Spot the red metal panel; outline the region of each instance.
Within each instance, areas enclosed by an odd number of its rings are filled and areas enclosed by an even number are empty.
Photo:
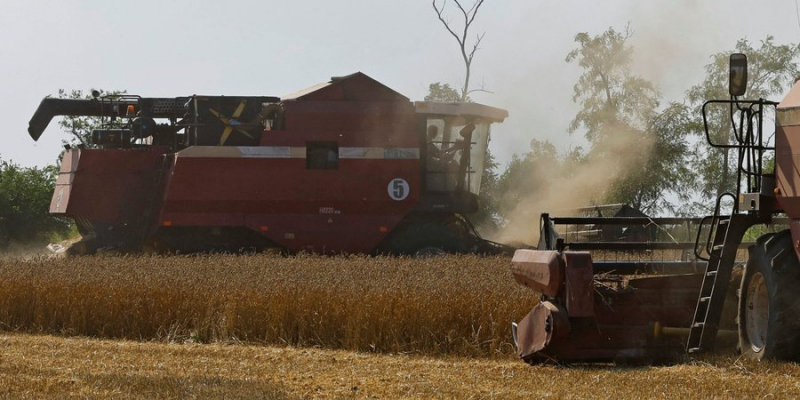
[[[547,251],[522,249],[516,251],[512,260],[512,273],[516,281],[520,284],[551,297],[557,296],[563,286],[564,268],[564,262],[559,252],[555,251]]]
[[[267,131],[262,136],[261,145],[277,145],[304,146],[307,141],[322,140],[335,140],[342,146],[380,146],[419,147],[419,138],[416,129],[416,115],[411,103],[323,102],[288,102],[284,105],[285,111],[285,131]]]
[[[324,86],[319,89],[304,95],[299,98],[299,100],[356,100],[387,101],[408,100],[407,98],[361,72],[357,72],[348,76],[333,78],[330,84]]]
[[[800,171],[800,138],[800,125],[792,126],[776,126],[776,186],[778,189],[778,193],[776,197],[782,209],[786,212],[789,217],[800,217]]]
[[[416,205],[420,192],[419,160],[380,160],[360,159],[340,160],[338,170],[307,170],[305,159],[192,158],[178,157],[166,198],[165,211],[177,212],[308,213],[317,215],[322,207],[332,207],[337,214],[404,214]],[[395,178],[402,178],[408,182],[410,193],[407,198],[401,201],[392,200],[387,191],[388,184]]]
[[[417,204],[420,192],[419,160],[346,159],[339,161],[339,170],[306,170],[305,159],[256,158],[184,158],[178,157],[166,196],[161,221],[169,221],[171,226],[241,226],[246,225],[259,232],[262,226],[269,227],[264,236],[295,251],[303,250],[321,253],[350,253],[369,252]],[[392,200],[387,192],[389,183],[396,178],[404,178],[408,183],[411,192],[406,199],[399,201]]]
[[[69,203],[69,199],[76,170],[78,165],[78,161],[80,154],[80,150],[75,149],[73,150],[67,150],[63,155],[59,173],[56,182],[54,193],[50,205],[49,212],[55,214],[64,214],[66,211],[66,207]]]
[[[140,218],[146,205],[146,196],[151,193],[154,173],[165,150],[158,147],[152,147],[145,149],[102,149],[69,150],[65,157],[69,162],[62,165],[62,173],[74,175],[70,185],[61,185],[55,192],[51,206],[56,206],[58,212],[71,217],[82,217],[90,220],[111,224],[129,223]]]
[[[594,305],[593,270],[591,254],[589,252],[567,251],[563,253],[566,263],[566,305],[567,311],[570,317],[590,317],[594,316]]]
[[[380,242],[401,220],[404,215],[361,215],[306,214],[302,215],[247,215],[247,226],[252,229],[261,233],[276,243],[280,243],[293,251],[305,251],[320,254],[351,254],[371,252]]]

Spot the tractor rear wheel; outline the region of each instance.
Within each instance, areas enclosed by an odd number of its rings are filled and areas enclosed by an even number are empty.
[[[779,233],[764,235],[758,239],[756,245],[751,248],[740,290],[738,321],[739,321],[739,349],[744,357],[756,360],[768,359],[795,360],[800,356],[798,339],[800,339],[800,264],[793,248],[791,234],[788,229]]]

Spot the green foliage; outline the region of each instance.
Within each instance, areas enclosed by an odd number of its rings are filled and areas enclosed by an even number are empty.
[[[612,203],[625,203],[645,212],[654,211],[668,211],[672,213],[677,211],[676,205],[670,202],[666,195],[670,194],[672,200],[677,199],[679,204],[689,202],[692,194],[690,190],[679,190],[691,185],[696,176],[688,161],[691,149],[686,136],[697,133],[703,129],[693,117],[691,110],[683,104],[673,102],[653,117],[645,134],[652,140],[645,158],[638,163],[637,168],[632,168],[626,172],[625,178],[614,183],[609,194]]]
[[[424,99],[425,101],[440,102],[461,102],[461,96],[457,90],[453,88],[447,83],[443,84],[439,82],[429,84],[429,92]],[[472,99],[467,96],[465,102],[472,102]]]
[[[24,168],[10,162],[0,161],[0,248],[7,248],[11,243],[24,244],[44,244],[55,234],[65,234],[69,232],[69,223],[53,216],[48,213],[51,198],[54,188],[57,171],[55,166],[50,166],[43,168]]]
[[[63,116],[59,123],[60,128],[72,136],[67,140],[62,139],[62,143],[66,145],[76,146],[93,147],[91,143],[91,132],[102,125],[104,121],[99,117],[91,116]],[[84,94],[82,90],[72,90],[68,92],[63,89],[59,89],[58,94],[58,98],[63,99],[92,99],[91,94]],[[123,90],[105,91],[100,88],[100,96],[115,96],[127,93]]]
[[[694,109],[695,125],[702,124],[701,106],[707,99],[729,99],[728,86],[729,55],[733,52],[745,53],[748,58],[748,88],[744,97],[750,99],[769,98],[783,93],[800,73],[794,60],[800,55],[800,48],[797,44],[775,45],[773,36],[767,36],[756,49],[747,39],[738,40],[734,51],[726,51],[712,55],[712,62],[706,66],[706,77],[704,81],[688,90],[687,97]],[[692,164],[698,175],[697,183],[695,188],[704,199],[711,199],[723,192],[735,190],[736,157],[730,151],[710,147],[703,136],[695,152]],[[715,143],[730,143],[733,139],[729,108],[724,106],[714,106],[707,109],[709,135]],[[703,134],[702,129],[696,133]]]
[[[529,199],[537,192],[542,192],[552,188],[551,184],[558,171],[564,172],[565,162],[560,158],[556,149],[550,142],[533,139],[531,143],[531,151],[522,156],[514,155],[504,171],[498,178],[496,195],[499,199],[497,208],[505,219],[511,216],[507,214],[514,210],[518,204]]]

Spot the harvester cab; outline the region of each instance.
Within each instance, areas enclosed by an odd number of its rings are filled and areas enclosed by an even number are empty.
[[[643,217],[558,217],[542,214],[540,250],[517,250],[511,268],[517,282],[542,294],[542,299],[529,314],[511,328],[521,358],[529,363],[542,362],[676,361],[682,357],[715,350],[728,343],[750,359],[799,359],[800,351],[800,296],[796,290],[800,285],[800,222],[800,161],[800,85],[796,84],[780,104],[766,99],[743,99],[748,79],[746,55],[734,54],[730,57],[729,86],[730,99],[705,101],[702,110],[707,143],[727,157],[734,157],[735,171],[724,172],[729,178],[717,198],[711,215],[701,218]],[[646,241],[609,241],[598,235],[599,240],[583,241],[572,231],[588,225],[636,227],[647,230]],[[763,135],[764,122],[775,116],[775,146],[770,146],[770,135]],[[744,242],[747,231],[756,225],[763,227],[754,242]],[[730,120],[728,126],[710,126],[709,121]],[[746,248],[749,254],[746,261],[737,257]],[[780,226],[791,225],[791,230],[775,231]],[[769,171],[770,160],[774,160],[775,172]]]
[[[150,98],[130,95],[96,96],[89,99],[44,99],[29,123],[29,134],[36,141],[55,115],[97,116],[101,124],[92,133],[92,138],[65,152],[50,211],[73,219],[85,239],[72,248],[78,253],[91,253],[104,248],[125,251],[149,249],[186,252],[276,249],[283,252],[344,253],[493,252],[503,248],[482,239],[465,215],[478,210],[478,197],[491,124],[504,121],[507,111],[479,104],[414,102],[362,73],[354,73],[282,97],[256,96],[192,96],[169,98]]]
[[[424,122],[423,151],[423,162],[425,191],[434,194],[449,194],[456,193],[471,194],[474,198],[479,194],[490,135],[490,124],[504,121],[508,114],[506,110],[473,103],[415,102],[415,108],[417,113]]]

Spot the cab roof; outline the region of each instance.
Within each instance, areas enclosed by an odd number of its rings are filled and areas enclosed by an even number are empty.
[[[410,102],[408,98],[386,86],[376,80],[361,72],[357,72],[349,75],[338,77],[332,77],[330,81],[318,84],[302,90],[282,97],[283,100],[312,100],[331,101],[335,100],[356,101],[387,101],[391,102],[400,101]]]

